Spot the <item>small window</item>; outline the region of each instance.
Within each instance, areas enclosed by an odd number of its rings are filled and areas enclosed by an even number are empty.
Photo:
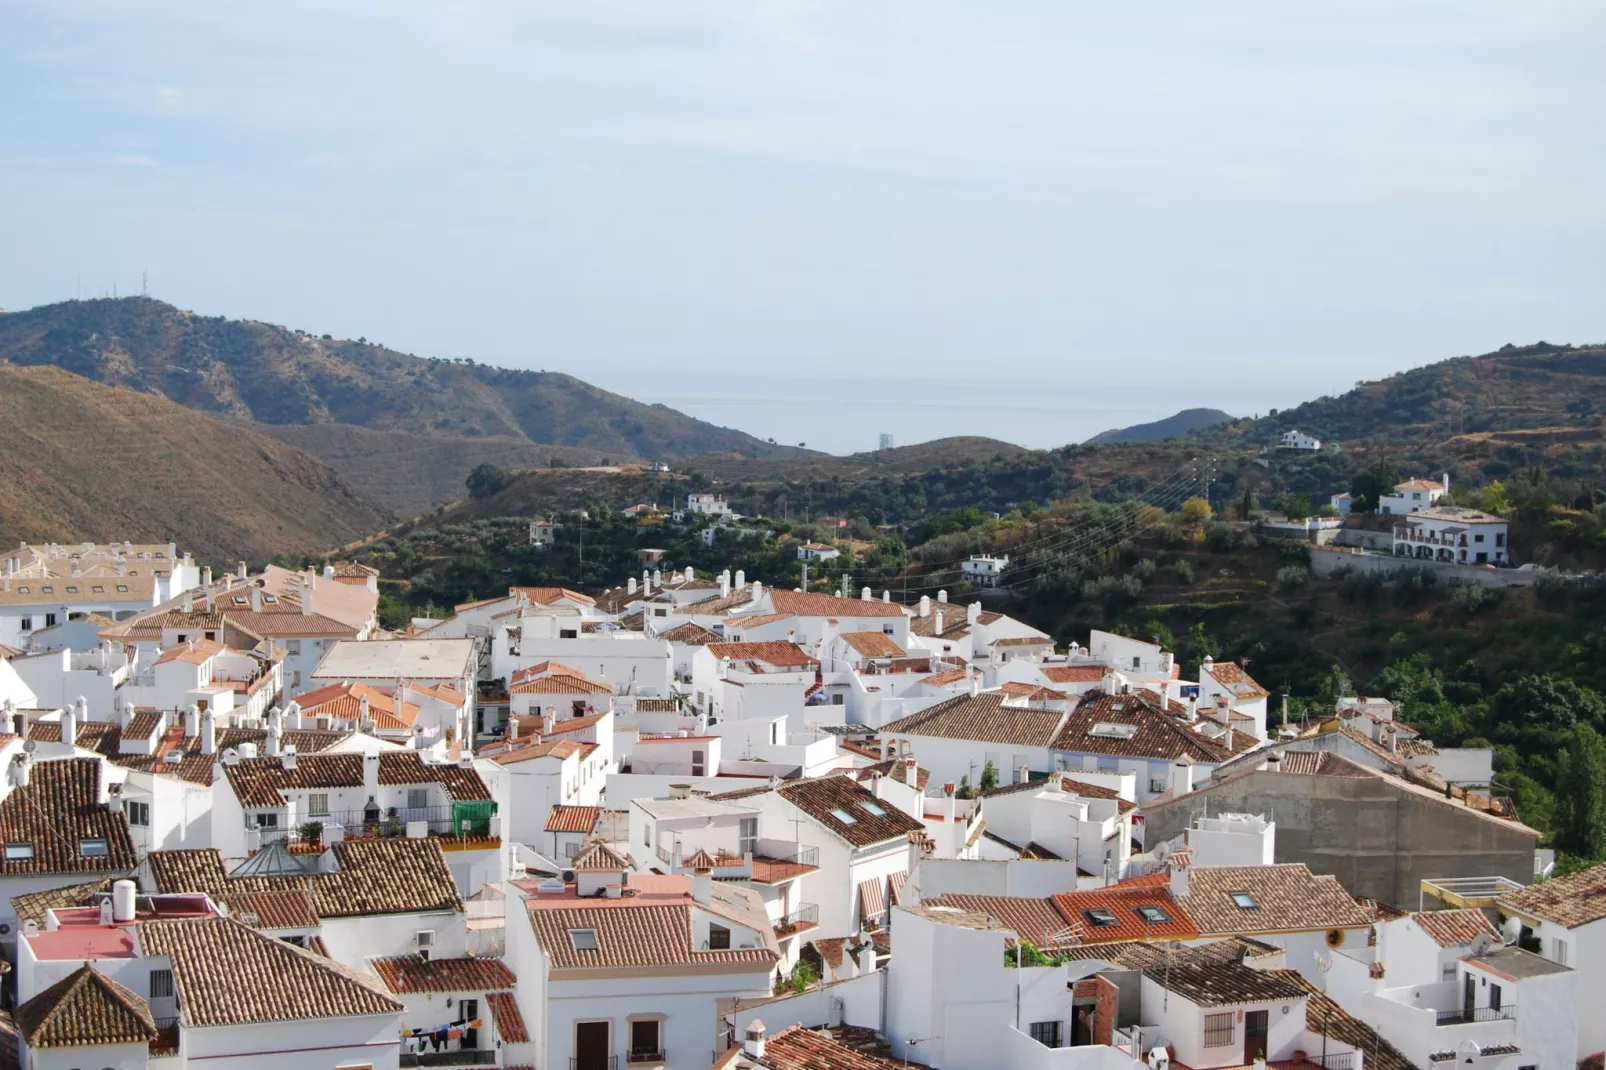
[[[1092,926],[1101,928],[1118,927],[1120,923],[1113,911],[1105,908],[1092,908],[1082,912]]]
[[[727,927],[716,924],[711,924],[709,934],[709,950],[728,950],[730,946],[731,931]]]
[[[48,594],[53,593],[54,589],[53,586],[42,586],[42,592]]]
[[[308,806],[309,814],[313,816],[329,816],[329,797],[327,793],[311,793],[308,797]]]
[[[1258,909],[1258,904],[1254,898],[1246,891],[1234,891],[1229,894],[1235,906],[1240,909],[1245,910]]]
[[[273,594],[266,593],[262,596],[264,604],[272,605],[277,603],[277,596]]]
[[[597,951],[599,947],[596,930],[592,929],[570,929],[569,933],[574,951]]]
[[[92,585],[92,593],[104,593],[104,587],[101,585]]]
[[[848,825],[856,824],[856,819],[844,810],[839,808],[834,808],[830,810],[830,815],[842,823]]]
[[[560,629],[559,634],[560,639],[574,639],[578,637],[578,629]]]
[[[32,630],[32,617],[22,617],[20,621],[20,630],[25,632]]]
[[[171,998],[174,994],[174,976],[172,971],[167,969],[153,969],[150,974],[150,995],[152,999],[163,998]]]
[[[292,639],[285,642],[287,654],[294,656],[300,655],[301,651],[301,645],[299,640]]]
[[[104,857],[108,855],[109,851],[107,840],[100,838],[80,839],[80,854],[85,857]]]
[[[1232,1012],[1209,1014],[1204,1015],[1204,1047],[1222,1047],[1232,1045],[1234,1037],[1234,1016]]]
[[[1149,905],[1135,907],[1135,912],[1141,921],[1147,924],[1161,924],[1170,923],[1172,919],[1165,910],[1157,906]]]
[[[116,586],[116,590],[120,593],[127,593],[129,589],[126,585],[120,584]]]
[[[70,585],[66,587],[66,592],[75,594],[78,593],[78,587],[74,585]]]
[[[1061,1045],[1061,1021],[1047,1021],[1045,1022],[1035,1022],[1030,1024],[1029,1031],[1031,1038],[1046,1047],[1058,1049]]]
[[[426,808],[428,804],[428,790],[423,788],[409,788],[407,796],[407,808],[417,810]]]
[[[30,860],[34,858],[34,848],[32,843],[6,843],[3,848],[4,859],[8,861],[19,860]]]
[[[137,801],[129,801],[124,804],[129,825],[135,827],[149,827],[150,822],[149,807],[148,803]]]
[[[53,613],[45,613],[45,627],[47,628],[54,627],[57,622],[57,614]]]
[[[866,801],[859,804],[861,808],[873,816],[878,817],[882,817],[886,816],[886,811],[875,803]]]
[[[30,593],[30,587],[25,585],[23,586],[19,586],[18,591],[24,594]]]

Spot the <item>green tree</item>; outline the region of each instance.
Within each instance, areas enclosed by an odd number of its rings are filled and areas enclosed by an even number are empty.
[[[1310,516],[1310,500],[1308,494],[1290,492],[1283,495],[1280,502],[1283,512],[1292,520],[1303,520]]]
[[[1351,480],[1352,512],[1374,512],[1378,507],[1378,497],[1391,491],[1400,480],[1399,471],[1385,457],[1372,467],[1356,474]]]
[[[1554,812],[1554,842],[1558,850],[1589,860],[1598,860],[1606,856],[1606,740],[1588,724],[1577,724],[1573,730],[1569,745],[1559,751]]]
[[[997,787],[999,783],[999,772],[994,762],[989,759],[985,764],[980,780],[980,791],[984,793]]]
[[[1247,521],[1253,517],[1257,511],[1254,494],[1252,489],[1246,487],[1240,506],[1240,510],[1242,514],[1242,519]]]
[[[1195,528],[1201,527],[1206,523],[1211,520],[1214,514],[1209,502],[1202,497],[1194,496],[1184,501],[1181,505],[1178,512],[1180,522],[1184,527]]]
[[[482,463],[471,471],[465,482],[471,498],[486,498],[491,497],[505,489],[510,479],[510,474],[504,469],[489,463]]]
[[[1566,731],[1581,723],[1599,727],[1606,718],[1606,701],[1596,692],[1561,676],[1529,674],[1501,688],[1493,697],[1490,708],[1492,726],[1496,740],[1510,740],[1534,729],[1557,729]]]

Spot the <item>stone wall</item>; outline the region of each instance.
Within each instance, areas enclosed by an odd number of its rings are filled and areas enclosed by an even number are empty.
[[[1310,552],[1311,570],[1317,576],[1327,578],[1346,567],[1355,572],[1384,575],[1405,570],[1426,568],[1436,576],[1439,584],[1444,586],[1529,587],[1535,584],[1543,573],[1540,569],[1487,568],[1482,566],[1442,563],[1334,547],[1312,547]]]

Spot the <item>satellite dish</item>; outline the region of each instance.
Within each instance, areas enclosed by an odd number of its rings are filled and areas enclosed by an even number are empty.
[[[34,753],[37,749],[38,745],[37,741],[33,739],[27,739],[23,745],[23,750],[30,754]]]
[[[1320,952],[1316,952],[1314,955],[1317,968],[1324,973],[1331,970],[1333,963],[1331,955]]]

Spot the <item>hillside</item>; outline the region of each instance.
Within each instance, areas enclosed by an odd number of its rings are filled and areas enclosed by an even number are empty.
[[[1441,440],[1459,434],[1589,425],[1596,413],[1606,413],[1606,345],[1568,346],[1539,342],[1525,347],[1507,346],[1495,352],[1440,361],[1374,382],[1364,382],[1342,395],[1318,399],[1255,421],[1245,435],[1262,444],[1273,442],[1282,431],[1294,427],[1324,439],[1343,441],[1371,438],[1399,441]]]
[[[347,441],[338,432],[306,436],[296,443],[318,454],[354,483],[373,490],[399,512],[415,511],[461,493],[462,479],[479,462],[507,456],[510,444],[574,447],[600,459],[661,459],[714,453],[760,458],[808,456],[809,451],[779,445],[598,389],[568,375],[412,356],[363,340],[338,340],[265,323],[196,315],[148,297],[62,302],[0,317],[0,364],[53,365],[105,384],[153,394],[209,414],[276,427],[356,427],[408,436],[412,447],[401,453]]]
[[[1106,443],[1153,441],[1181,437],[1190,433],[1233,421],[1235,417],[1221,410],[1205,408],[1186,409],[1165,419],[1120,429],[1107,430],[1086,440],[1085,445],[1101,445]]]
[[[388,522],[389,514],[312,455],[216,418],[199,415],[165,399],[101,385],[57,368],[0,368],[0,544],[13,545],[20,541],[77,540],[175,541],[205,561],[228,566],[238,558],[260,560],[277,553],[320,550],[349,540]]]

